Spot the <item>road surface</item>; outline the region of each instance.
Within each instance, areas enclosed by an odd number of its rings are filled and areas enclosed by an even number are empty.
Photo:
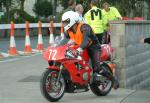
[[[51,103],[48,101],[41,95],[39,82],[42,74],[47,66],[47,62],[42,59],[42,54],[38,53],[31,56],[26,56],[13,59],[8,59],[0,61],[0,103]],[[98,97],[94,95],[91,91],[83,93],[71,94],[65,94],[64,97],[57,103],[150,103],[150,90],[133,90],[120,88],[120,89],[111,91],[110,94],[104,97]]]

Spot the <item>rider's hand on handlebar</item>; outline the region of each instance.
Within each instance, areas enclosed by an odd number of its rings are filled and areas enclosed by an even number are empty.
[[[76,56],[80,55],[82,53],[83,49],[81,48],[77,48],[76,50],[72,50],[72,54]]]
[[[72,54],[75,56],[79,55],[78,54],[78,51],[76,50],[72,50]]]
[[[77,48],[78,53],[80,54],[84,51],[83,50],[82,48]]]

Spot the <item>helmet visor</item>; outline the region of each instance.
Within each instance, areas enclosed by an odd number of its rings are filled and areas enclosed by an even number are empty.
[[[70,19],[66,19],[68,20],[62,21],[64,27],[65,27],[70,23]]]

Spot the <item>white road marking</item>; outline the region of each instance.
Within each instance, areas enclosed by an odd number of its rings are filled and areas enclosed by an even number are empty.
[[[0,61],[0,63],[9,62],[20,60],[24,58],[27,58],[39,55],[43,54],[39,52],[40,53],[38,53],[31,55],[18,56],[16,56],[13,58],[9,58],[5,60],[1,59],[3,61]]]
[[[7,53],[1,52],[2,56],[5,57],[9,57],[9,54]]]

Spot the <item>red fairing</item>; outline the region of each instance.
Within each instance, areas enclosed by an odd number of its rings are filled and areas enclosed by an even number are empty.
[[[89,58],[88,53],[86,49],[82,52],[80,56],[83,58],[80,60],[76,58],[68,58],[65,56],[68,49],[68,47],[71,51],[78,48],[78,46],[72,45],[70,45],[66,44],[66,45],[55,47],[50,46],[44,53],[43,55],[44,59],[50,62],[50,61],[59,62],[63,65],[68,72],[69,72],[72,82],[75,83],[82,85],[84,85],[88,84],[91,78],[93,72],[92,70],[94,69],[90,68],[89,63]],[[113,51],[111,46],[107,44],[103,44],[102,46],[101,44],[101,60],[104,61],[108,60],[111,56],[112,51]],[[60,70],[60,68],[54,65],[55,66],[49,66],[48,69]],[[78,63],[77,65],[75,64]],[[79,66],[81,67],[78,67]]]
[[[79,70],[79,68],[78,68],[73,64],[75,63],[69,63],[69,62],[64,64],[65,68],[67,68],[67,69],[71,75],[70,74],[73,83],[76,83],[82,85],[88,84],[89,80],[90,82],[92,72],[93,72],[91,68],[89,67],[88,63],[87,63],[84,61],[79,61],[81,62],[78,61],[82,67],[85,67]],[[85,79],[83,79],[83,75],[87,75],[87,78]]]
[[[43,54],[44,59],[47,61],[55,60],[56,61],[65,59],[65,56],[66,50],[68,47],[73,50],[74,49],[76,49],[80,46],[77,46],[73,45],[75,46],[70,46],[66,44],[66,45],[61,46],[57,47],[50,47],[52,46],[48,47],[48,48]],[[89,57],[86,49],[82,52],[81,56],[84,60],[88,62],[89,61]]]
[[[82,53],[80,54],[84,61],[85,60],[87,63],[89,61],[89,57],[88,54],[87,49],[84,49]],[[73,50],[78,48],[80,46],[74,45],[72,46],[71,47],[72,51]]]
[[[60,70],[60,68],[56,66],[49,66],[48,69],[59,70]]]
[[[113,49],[111,46],[112,45],[106,44],[102,44],[101,47],[101,61],[108,61],[106,60],[110,59],[111,55],[112,55]]]
[[[48,47],[48,48],[43,54],[44,59],[48,61],[55,60],[61,60],[65,58],[66,48],[69,46],[65,45],[62,45],[64,46],[54,47],[50,47],[52,46]]]
[[[66,50],[68,46],[69,45],[63,45],[65,46],[54,47],[50,47],[45,51],[43,55],[44,59],[48,61],[53,60],[61,60],[65,59],[65,56]],[[104,45],[101,45],[101,60],[104,61],[108,60],[112,54],[113,50],[113,49],[110,45],[106,44],[102,44]],[[87,51],[88,50],[84,50],[82,54],[81,55],[85,61],[89,61],[89,57]],[[73,46],[70,48],[75,49],[79,46]]]

